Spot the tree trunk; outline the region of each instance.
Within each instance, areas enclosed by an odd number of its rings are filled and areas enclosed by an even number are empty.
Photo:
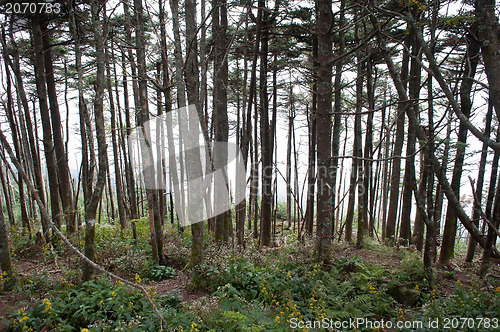
[[[474,205],[472,219],[476,226],[479,227],[479,220],[481,216],[481,207],[484,179],[484,175],[486,168],[487,155],[488,153],[487,149],[488,149],[487,145],[483,143],[479,165],[478,173],[475,191],[475,196]],[[476,246],[477,248],[477,242],[469,235],[469,240],[465,262],[472,262],[474,257]],[[493,111],[493,106],[490,102],[486,116],[486,121],[484,134],[488,137],[490,136]]]
[[[92,15],[92,26],[96,43],[96,61],[97,69],[95,87],[94,112],[96,136],[98,147],[98,161],[99,163],[96,183],[88,201],[85,202],[85,221],[86,225],[85,236],[85,256],[93,261],[95,258],[95,228],[97,208],[102,196],[106,180],[106,173],[108,166],[106,138],[104,117],[103,112],[104,107],[103,103],[105,83],[105,43],[100,15],[99,16],[100,9],[96,0],[94,0],[91,7]],[[94,277],[95,270],[94,266],[84,262],[83,271],[83,280],[88,281]]]
[[[227,108],[228,65],[226,54],[227,46],[227,12],[225,0],[213,0],[213,18],[212,23],[214,42],[214,90],[213,94],[214,116],[215,141],[220,142],[227,143],[229,135],[229,126]],[[228,211],[223,212],[215,216],[215,240],[227,242],[229,238],[229,212],[230,208],[227,172],[228,153],[226,144],[220,144],[214,143],[214,163],[215,168],[218,172],[215,177],[214,198],[216,208],[226,207]],[[218,179],[219,172],[223,172],[223,177]]]
[[[363,104],[363,83],[366,67],[363,59],[364,55],[359,48],[356,51],[356,66],[357,70],[356,83],[356,100],[355,109],[354,132],[353,158],[358,160],[356,164],[358,168],[357,173],[358,192],[357,201],[358,205],[357,212],[357,228],[356,247],[360,248],[363,242],[366,219],[366,208],[364,198],[364,193],[369,189],[364,186],[364,163],[361,158],[363,157],[362,136],[362,117],[361,113]],[[358,22],[355,26],[355,39],[359,45],[360,42],[359,35],[359,25]],[[358,11],[356,11],[355,17],[359,18],[362,14]],[[364,157],[369,158],[369,156]]]
[[[57,166],[54,151],[54,145],[53,141],[48,102],[47,101],[47,93],[45,75],[45,68],[43,52],[43,44],[41,22],[38,14],[32,18],[33,43],[35,50],[35,78],[42,124],[44,148],[47,166],[47,171],[49,179],[52,220],[57,227],[61,227],[61,211],[59,203],[59,185],[57,173]]]
[[[186,31],[186,44],[189,45],[187,52],[185,72],[187,96],[190,107],[194,107],[198,116],[197,118],[193,112],[189,112],[188,127],[190,135],[186,138],[187,142],[195,138],[198,140],[200,131],[199,126],[203,124],[202,110],[200,109],[199,90],[198,43],[196,33],[197,26],[196,21],[196,1],[192,0],[185,0],[185,7]],[[202,170],[199,149],[191,149],[185,152],[187,162],[186,166],[190,188],[190,194],[188,198],[189,203],[188,208],[193,216],[192,220],[201,220],[201,207],[193,207],[192,202],[196,201],[202,195],[201,188],[197,187],[194,179],[201,178]],[[194,267],[203,261],[203,221],[191,225],[192,239],[191,256],[187,267]],[[206,136],[204,135],[207,144],[209,144]]]
[[[13,107],[14,107],[13,102],[12,84],[11,80],[10,71],[8,67],[8,62],[5,47],[2,52],[4,60],[7,90],[6,88],[7,96],[7,103],[5,108],[11,132],[17,159],[24,165],[24,158],[23,147],[20,140],[20,134],[15,119]],[[26,207],[26,201],[23,183],[20,178],[18,178],[19,200],[23,230],[28,230],[31,237],[31,232]],[[12,208],[7,205],[7,209],[9,212],[9,219],[11,223],[15,221],[12,215],[11,217]],[[6,200],[6,204],[8,205],[12,202]],[[5,41],[5,36],[2,37]]]
[[[122,189],[122,178],[119,159],[119,149],[117,137],[117,133],[116,114],[111,81],[111,73],[110,62],[115,60],[109,58],[109,52],[107,46],[105,51],[106,61],[107,84],[109,103],[110,114],[111,124],[111,133],[113,153],[114,164],[115,182],[115,188],[116,192],[118,209],[119,219],[120,225],[122,230],[126,228],[126,219],[123,194]],[[113,47],[112,43],[110,47]]]
[[[475,9],[477,21],[478,33],[479,41],[484,64],[484,69],[488,79],[488,85],[490,100],[494,107],[496,112],[497,118],[500,118],[500,54],[498,50],[500,49],[500,28],[497,16],[495,10],[496,0],[475,0]],[[474,44],[474,52],[477,45],[477,40],[473,38],[470,42]],[[471,52],[471,56],[475,54]]]
[[[143,170],[143,174],[149,213],[150,235],[150,243],[152,247],[152,258],[157,264],[162,260],[163,238],[159,217],[158,200],[158,191],[156,187],[155,174],[155,168],[151,143],[152,139],[148,121],[149,121],[149,112],[147,82],[147,73],[145,47],[145,35],[144,28],[145,20],[143,16],[143,9],[142,0],[134,0],[134,4],[135,18],[137,23],[136,30],[137,62],[138,83],[139,87],[139,107],[136,118],[138,127],[141,132],[141,145],[140,147],[142,160],[146,166]]]
[[[408,106],[400,100],[398,104],[396,126],[396,134],[394,147],[392,157],[393,155],[389,197],[389,204],[386,227],[385,237],[391,241],[395,242],[394,236],[398,210],[399,189],[400,183],[401,161],[402,151],[404,140],[405,111]],[[405,46],[403,50],[403,54],[400,77],[406,91],[406,83],[408,79],[409,54],[407,50],[410,44],[410,40],[407,36],[405,40]]]
[[[272,178],[273,174],[272,159],[271,133],[269,122],[269,105],[267,87],[268,59],[268,53],[269,31],[270,27],[269,14],[265,7],[265,0],[259,0],[259,7],[263,8],[264,12],[261,41],[260,64],[259,96],[260,100],[260,130],[261,144],[262,166],[262,189],[261,212],[260,243],[261,246],[271,246],[272,188]]]
[[[318,96],[317,89],[318,82],[317,75],[313,75],[312,90],[312,99],[311,110],[307,117],[308,121],[309,137],[308,162],[308,176],[307,180],[308,184],[305,223],[305,232],[308,236],[313,234],[314,216],[314,199],[315,193],[316,171],[316,150],[317,128],[317,100]],[[318,37],[317,33],[313,33],[312,39],[313,49],[313,67],[316,74],[317,72],[318,46]]]
[[[483,253],[480,267],[479,271],[479,275],[484,278],[489,268],[490,262],[490,257],[495,246],[496,242],[497,234],[494,229],[498,230],[500,223],[500,185],[498,185],[496,189],[495,200],[493,207],[493,214],[491,220],[492,225],[488,225],[488,232],[486,238],[485,243],[483,247],[484,249]]]
[[[373,121],[375,109],[375,79],[373,76],[373,70],[372,55],[370,54],[366,65],[367,69],[366,73],[367,77],[367,89],[368,109],[369,113],[367,117],[364,153],[365,160],[364,163],[364,183],[363,204],[365,211],[364,229],[369,231],[369,236],[373,238],[374,220],[374,193],[372,190],[373,162],[369,160],[373,158]],[[367,53],[372,51],[368,48]]]
[[[413,187],[416,185],[415,172],[416,137],[415,130],[416,123],[409,118],[408,120],[407,145],[405,165],[404,183],[402,208],[400,237],[406,246],[411,243],[411,221],[412,199]],[[413,107],[413,114],[419,114],[419,101],[421,70],[419,63],[421,58],[421,54],[418,41],[414,32],[414,28],[411,28],[411,42],[412,46],[411,53],[412,57],[410,71],[408,91],[409,97],[411,101],[409,107]],[[426,180],[424,177],[421,182],[423,189],[416,191],[419,195],[425,188]],[[420,224],[416,220],[416,226]],[[425,198],[421,201],[425,202]],[[425,217],[420,215],[420,218]],[[418,14],[414,16],[419,17]],[[417,215],[419,213],[417,208]]]
[[[328,259],[330,251],[330,246],[332,242],[332,189],[331,155],[332,151],[331,147],[332,141],[331,133],[332,123],[331,115],[332,111],[332,65],[330,59],[332,53],[333,33],[333,25],[332,0],[318,0],[316,3],[318,43],[317,92],[317,162],[318,166],[317,183],[317,210],[316,251],[318,258],[324,260]]]
[[[11,258],[11,250],[9,242],[9,238],[3,212],[3,209],[0,209],[0,269],[2,272],[2,278],[3,286],[2,291],[8,291],[12,290],[15,285],[16,281],[14,271],[12,267]],[[4,206],[3,205],[0,197],[0,206]],[[0,168],[3,167],[0,161]]]
[[[134,174],[132,167],[132,154],[130,150],[128,152],[128,162],[130,170],[126,175],[127,177],[127,189],[130,205],[131,220],[137,219],[139,216],[137,202],[136,184]],[[130,118],[130,110],[128,94],[128,77],[125,62],[125,53],[122,48],[122,65],[124,69],[123,72],[124,106],[126,130],[127,137],[132,132],[132,122]],[[132,40],[130,29],[130,18],[129,13],[128,0],[121,2],[123,3],[125,18],[125,28],[127,40]],[[133,60],[133,55],[130,48],[128,51],[130,66],[131,64],[132,77],[136,77],[135,64]],[[137,84],[135,79],[132,79],[132,85],[133,89],[134,101],[136,100],[137,90]],[[136,234],[136,225],[135,221],[132,221],[133,233]]]
[[[462,79],[462,83],[460,87],[461,111],[468,119],[472,106],[472,101],[470,96],[473,84],[473,79],[475,75],[479,57],[480,45],[472,36],[468,35],[468,45],[467,52],[465,56],[465,64]],[[456,211],[448,205],[443,233],[443,238],[439,261],[440,264],[447,264],[452,257],[454,252],[457,224],[457,218]],[[467,134],[468,130],[464,124],[460,123],[458,134],[458,138],[455,161],[451,183],[451,187],[454,192],[456,197],[459,197],[461,177],[464,163]]]
[[[70,174],[64,140],[63,140],[61,119],[57,97],[57,92],[55,80],[51,48],[50,36],[45,19],[41,17],[40,24],[42,36],[45,76],[46,85],[50,107],[50,117],[52,125],[53,144],[55,152],[57,168],[57,173],[59,180],[59,190],[62,206],[66,221],[67,231],[70,235],[75,232],[75,214],[73,210],[71,183]]]
[[[338,59],[335,65],[335,70],[334,89],[333,93],[334,97],[334,114],[332,140],[332,186],[335,187],[337,183],[338,168],[340,144],[340,136],[342,129],[341,123],[342,119],[341,115],[342,107],[342,70],[344,62],[345,40],[345,33],[344,29],[339,29],[338,36],[338,48],[336,52]],[[340,13],[339,24],[341,28],[345,25],[345,0],[341,0],[339,9]],[[340,190],[336,198],[335,188],[332,191],[332,208],[339,208],[340,196]],[[333,218],[334,225],[339,222],[338,217]],[[342,183],[342,174],[343,170],[341,166],[340,181],[339,183]],[[341,186],[339,184],[339,191]]]
[[[41,165],[38,146],[38,140],[33,131],[33,127],[36,130],[32,123],[30,114],[32,113],[29,108],[28,101],[24,87],[22,76],[20,69],[20,63],[19,54],[16,47],[14,48],[12,54],[14,61],[12,61],[8,58],[6,59],[13,71],[16,79],[16,88],[24,112],[24,116],[26,123],[27,131],[29,142],[29,148],[34,174],[36,186],[41,200],[46,205],[46,200],[45,196]],[[50,240],[50,238],[48,222],[42,214],[41,218],[42,228],[47,244]],[[5,36],[2,36],[2,47],[6,49],[6,43]],[[12,217],[9,213],[9,219]],[[12,41],[14,45],[16,44]]]

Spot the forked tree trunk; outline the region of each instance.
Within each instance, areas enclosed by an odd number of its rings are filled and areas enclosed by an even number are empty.
[[[45,66],[43,52],[43,44],[41,22],[38,14],[32,18],[33,43],[35,51],[35,74],[36,86],[38,97],[39,106],[43,131],[43,140],[49,180],[51,204],[52,220],[57,227],[61,227],[61,211],[59,201],[59,185],[57,173],[57,165],[54,150],[54,145],[50,120],[49,107],[47,99],[47,93],[45,75]]]
[[[415,173],[415,164],[416,142],[415,126],[418,124],[409,118],[408,120],[407,143],[405,166],[401,224],[400,237],[406,246],[411,243],[411,219],[412,205],[413,189],[416,184]],[[411,104],[407,106],[412,108],[414,114],[419,114],[419,101],[421,70],[419,65],[421,54],[418,41],[414,32],[415,28],[411,28],[411,62],[408,92]],[[425,193],[426,178],[421,179],[422,187],[419,187],[418,194]],[[417,209],[417,214],[418,218],[424,218],[420,213],[421,209]],[[421,225],[423,228],[423,220],[420,224],[417,218],[416,226]],[[422,200],[422,204],[425,204],[425,196]],[[422,230],[418,229],[419,233]],[[418,19],[417,15],[414,16]]]
[[[75,213],[73,209],[73,201],[70,176],[70,171],[68,165],[67,155],[62,133],[62,126],[58,100],[57,99],[57,92],[53,64],[51,48],[50,36],[46,21],[43,17],[41,20],[41,29],[42,35],[45,76],[46,85],[50,107],[50,117],[52,125],[53,142],[55,153],[57,169],[57,173],[59,180],[59,189],[62,206],[66,221],[67,231],[70,235],[75,232]]]

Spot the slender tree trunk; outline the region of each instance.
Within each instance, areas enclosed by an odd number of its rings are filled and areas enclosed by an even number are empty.
[[[50,120],[49,107],[47,100],[47,92],[45,78],[45,68],[43,52],[43,46],[41,22],[41,18],[37,14],[32,20],[33,42],[35,50],[35,73],[36,87],[37,91],[43,131],[43,139],[50,189],[52,220],[57,227],[61,227],[61,211],[59,203],[59,185],[57,173],[57,166],[54,151],[54,145]]]
[[[130,149],[128,152],[128,163],[130,171],[126,174],[127,180],[127,189],[130,206],[131,219],[134,220],[139,217],[137,202],[136,184],[134,174],[132,167],[132,155]],[[131,125],[129,100],[128,95],[128,77],[125,62],[125,53],[122,48],[122,56],[123,76],[124,102],[124,106],[126,130],[127,137],[131,133],[132,129]],[[132,40],[130,29],[130,18],[129,13],[128,0],[126,0],[121,3],[123,3],[125,18],[125,27],[127,40]],[[135,64],[131,50],[128,50],[129,61],[131,66],[132,77],[135,77],[136,73]],[[134,99],[136,101],[137,89],[137,81],[132,78],[132,83]],[[136,234],[136,225],[135,221],[132,221],[133,233]]]
[[[0,209],[0,270],[2,271],[3,291],[8,291],[12,290],[16,283],[16,279],[12,265],[11,260],[11,248],[9,242],[9,238],[7,230],[7,226],[4,218],[3,209]],[[0,206],[3,206],[3,204],[0,197]],[[0,161],[0,168],[4,167]]]
[[[293,87],[290,81],[289,94],[289,100],[290,106],[288,116],[288,122],[287,145],[286,168],[286,217],[288,224],[289,229],[292,221],[292,199],[291,178],[291,173],[292,167],[291,163],[292,141],[292,135],[294,115],[293,94]],[[291,80],[291,75],[289,75],[289,76]]]
[[[2,53],[4,58],[6,82],[7,88],[6,90],[7,94],[7,103],[5,108],[12,136],[16,157],[24,165],[24,158],[23,147],[20,140],[20,134],[15,120],[13,100],[12,95],[13,97],[10,72],[8,65],[6,50],[4,48]],[[22,225],[24,230],[28,230],[31,237],[31,232],[26,207],[26,201],[23,183],[19,177],[18,181],[19,199]],[[9,214],[9,219],[12,223],[15,221],[13,217]],[[8,211],[12,212],[11,206],[7,208]],[[6,201],[7,205],[11,203],[10,201]],[[6,39],[4,35],[2,39]]]
[[[475,9],[477,21],[479,42],[481,48],[481,52],[484,64],[484,69],[488,79],[488,84],[490,100],[494,107],[496,112],[497,118],[500,118],[500,54],[498,50],[500,49],[500,28],[496,11],[496,0],[475,0]],[[477,45],[476,38],[471,40],[474,45],[474,52]],[[471,58],[475,53],[471,52]]]
[[[261,42],[260,63],[259,95],[260,99],[260,130],[261,144],[262,166],[262,188],[261,213],[260,246],[271,246],[271,228],[272,194],[272,178],[273,174],[272,159],[271,132],[269,122],[269,107],[267,87],[268,59],[269,32],[270,26],[269,15],[265,8],[265,0],[259,0],[259,7],[263,7],[264,13]]]
[[[381,238],[383,242],[386,237],[386,221],[387,217],[388,195],[388,191],[390,175],[391,161],[384,162],[382,173],[383,182],[382,187],[382,199],[381,210],[378,218],[382,220],[381,227]],[[389,152],[391,145],[391,138],[392,136],[388,129],[384,143],[384,159],[387,160],[389,156]],[[390,106],[388,109],[387,119],[391,119]],[[385,126],[385,117],[383,117],[381,131]]]
[[[472,107],[472,102],[470,96],[477,65],[479,60],[480,45],[470,34],[467,39],[468,41],[468,48],[465,57],[465,63],[462,82],[460,87],[461,109],[462,113],[468,118]],[[448,206],[443,233],[443,239],[439,261],[440,264],[447,264],[452,257],[454,252],[457,224],[457,218],[456,211],[450,206]],[[459,197],[461,179],[464,161],[467,136],[468,129],[461,123],[459,127],[457,148],[451,184],[451,187],[457,197]]]
[[[494,229],[498,230],[500,223],[500,184],[496,189],[494,205],[493,206],[493,212],[491,220],[492,224],[488,226],[488,231],[485,243],[483,247],[484,248],[480,267],[479,274],[481,277],[485,277],[490,265],[490,258],[492,254],[493,248],[495,248],[497,234]]]
[[[4,195],[5,201],[5,205],[7,212],[9,220],[9,223],[11,227],[15,227],[15,219],[12,207],[11,198],[10,200],[9,190],[6,178],[2,167],[0,167],[0,179],[2,186],[2,190]]]
[[[316,251],[319,259],[328,259],[332,237],[333,222],[332,217],[332,188],[331,155],[332,151],[331,147],[332,141],[331,133],[332,123],[331,115],[332,111],[332,65],[330,59],[332,53],[333,33],[332,31],[333,27],[332,23],[333,19],[332,6],[331,0],[317,0],[316,2],[318,45],[318,59],[317,78],[318,82],[317,97],[317,156],[318,170],[317,183],[318,187],[317,200],[317,218],[316,241]]]
[[[373,162],[368,159],[373,158],[373,122],[375,106],[375,79],[373,76],[373,72],[372,56],[370,54],[366,64],[367,70],[366,74],[367,76],[367,89],[368,109],[370,112],[367,117],[366,128],[364,154],[365,159],[364,164],[364,184],[363,203],[365,211],[364,229],[369,231],[369,236],[373,238],[374,218],[374,207],[373,203],[374,192],[371,192],[372,184]]]
[[[340,0],[340,14],[339,23],[340,27],[338,35],[338,48],[336,52],[338,59],[335,65],[335,70],[334,89],[333,93],[334,97],[334,114],[332,140],[332,169],[333,173],[332,180],[332,186],[335,187],[337,183],[338,161],[340,145],[341,123],[342,119],[341,115],[342,107],[342,69],[344,64],[345,36],[344,26],[345,24],[345,0]],[[332,207],[334,208],[339,205],[340,199],[340,191],[335,198],[335,190],[332,190]],[[334,225],[338,223],[338,217],[333,219]],[[341,166],[341,179],[343,170]],[[342,184],[342,179],[338,182]]]
[[[416,185],[415,172],[416,136],[415,131],[416,123],[409,118],[408,123],[406,159],[405,162],[404,185],[403,196],[400,237],[406,246],[411,243],[411,219],[413,187]],[[411,53],[412,57],[410,71],[408,92],[411,103],[408,107],[413,107],[413,114],[419,114],[419,105],[418,100],[419,98],[421,71],[419,63],[421,58],[421,54],[418,41],[415,32],[411,32],[411,42],[412,46]],[[424,218],[419,213],[417,208],[416,228],[418,232],[423,234],[423,230],[417,227],[423,227],[423,220],[418,221],[419,218]],[[421,183],[422,187],[416,193],[425,193],[425,189],[426,181],[425,176],[422,176]],[[418,13],[414,15],[418,20]],[[415,29],[411,28],[412,31]]]
[[[189,112],[188,127],[190,135],[185,140],[198,139],[200,131],[198,126],[203,125],[202,109],[200,109],[199,90],[199,82],[198,47],[196,32],[197,28],[196,17],[196,1],[192,0],[185,0],[185,7],[186,31],[186,44],[189,45],[186,57],[186,65],[185,69],[186,87],[188,101],[191,106],[196,108],[197,118],[194,116],[193,112]],[[189,203],[188,205],[190,212],[193,216],[192,220],[201,220],[201,208],[192,206],[192,202],[197,200],[202,195],[201,188],[196,187],[194,179],[200,178],[202,173],[201,162],[199,149],[191,149],[185,152],[188,162],[186,165],[189,183],[190,183],[190,194],[188,198]],[[192,239],[191,256],[187,267],[194,267],[203,261],[203,221],[191,225]],[[209,144],[206,135],[209,133],[204,132],[205,144]]]
[[[229,126],[227,110],[228,63],[226,55],[227,41],[227,12],[225,0],[213,0],[213,17],[212,24],[214,40],[214,93],[213,93],[215,141],[227,143],[229,135]],[[214,162],[216,170],[223,173],[222,179],[216,175],[214,191],[215,196],[214,199],[216,208],[226,207],[230,210],[227,171],[227,163],[228,153],[226,144],[219,144],[215,143],[214,150]],[[227,211],[218,214],[215,218],[215,240],[228,242],[229,236],[229,212]]]
[[[152,247],[152,258],[158,264],[162,258],[162,247],[163,236],[159,219],[158,198],[158,191],[156,187],[155,174],[155,168],[151,143],[152,139],[149,124],[149,112],[147,82],[146,53],[145,55],[145,35],[144,28],[145,20],[143,16],[143,9],[142,0],[134,0],[135,19],[137,23],[136,30],[137,60],[137,66],[139,91],[139,107],[137,111],[137,124],[142,136],[140,149],[142,159],[146,166],[143,171],[144,180],[149,213],[150,235],[150,243]]]
[[[96,63],[97,67],[95,87],[94,111],[96,135],[98,147],[98,159],[99,165],[96,183],[88,201],[85,202],[85,221],[86,225],[85,236],[85,256],[93,261],[95,258],[95,228],[97,208],[101,200],[106,180],[106,172],[108,168],[106,137],[103,110],[104,106],[103,101],[105,85],[105,41],[104,39],[99,6],[96,0],[91,3],[92,21],[92,26],[96,43]],[[91,265],[84,262],[83,271],[83,280],[86,281],[94,278],[95,268]]]
[[[392,157],[393,155],[389,196],[389,205],[386,226],[385,238],[395,242],[394,236],[398,210],[399,189],[400,183],[401,159],[404,140],[405,109],[409,106],[401,101],[399,101],[397,113],[395,142]],[[410,40],[407,36],[405,40],[405,47],[403,50],[403,56],[400,77],[405,89],[408,78],[409,54],[407,50],[410,44]]]
[[[45,19],[42,17],[40,26],[42,35],[45,76],[46,85],[50,107],[50,117],[52,125],[53,144],[55,152],[57,168],[57,173],[59,180],[59,189],[62,206],[66,221],[67,231],[70,235],[75,232],[75,214],[73,210],[71,183],[66,151],[62,133],[62,126],[57,95],[51,48],[50,36]]]
[[[434,211],[434,215],[435,227],[433,240],[432,253],[433,260],[436,261],[438,257],[437,256],[438,237],[440,236],[441,228],[441,222],[443,206],[444,194],[443,188],[438,182],[436,190],[436,197]],[[449,121],[447,126],[447,130],[442,160],[441,159],[442,167],[442,171],[446,172],[448,165],[448,160],[450,144],[451,128],[451,121]]]
[[[308,158],[308,186],[306,207],[305,228],[305,233],[309,235],[313,235],[314,215],[314,203],[316,175],[316,150],[317,128],[317,100],[318,96],[317,89],[318,82],[317,75],[313,75],[312,92],[312,101],[310,114],[308,114],[309,141]],[[315,74],[317,71],[318,47],[318,37],[317,33],[313,33],[312,39],[313,47],[313,63]]]
[[[364,186],[364,164],[361,158],[363,157],[362,136],[362,116],[361,114],[363,102],[363,83],[366,67],[363,59],[364,55],[359,48],[356,51],[356,66],[357,70],[356,85],[356,96],[354,130],[353,158],[358,160],[356,164],[358,168],[357,173],[358,192],[357,201],[358,205],[357,212],[357,230],[356,247],[360,248],[363,242],[366,219],[367,219],[365,201],[363,195],[369,189]],[[356,22],[355,29],[355,38],[358,44],[360,39],[359,34],[360,25]],[[362,14],[358,11],[356,11],[355,17],[359,18]],[[367,158],[370,156],[364,156]]]
[[[110,62],[115,60],[109,58],[109,52],[107,46],[105,51],[106,61],[107,84],[109,103],[110,114],[111,124],[111,133],[113,153],[114,164],[115,182],[115,188],[116,192],[118,209],[119,219],[121,229],[126,229],[126,219],[123,195],[122,188],[122,178],[119,159],[119,149],[117,135],[116,113],[113,95],[113,91],[111,81],[111,73]],[[111,43],[111,49],[113,46]]]
[[[26,123],[27,131],[29,142],[29,148],[31,159],[30,159],[33,167],[36,185],[41,201],[46,205],[46,200],[44,190],[44,186],[40,159],[38,145],[38,137],[35,137],[36,131],[36,126],[33,127],[30,114],[32,113],[29,108],[28,101],[24,87],[20,66],[19,54],[16,47],[12,53],[14,61],[12,61],[8,58],[6,58],[10,65],[14,73],[16,80],[16,88],[24,112],[24,116]],[[47,244],[50,240],[50,238],[48,222],[42,214],[41,218],[42,228]],[[2,47],[6,49],[6,43],[5,36],[2,36]],[[10,214],[9,215],[9,220],[13,220]],[[35,134],[33,131],[34,127]]]
[[[259,146],[258,135],[259,113],[256,106],[254,114],[254,129],[252,145],[253,143],[253,153],[251,181],[251,192],[253,219],[253,235],[255,239],[259,238],[259,228],[258,230],[259,218],[260,212],[258,199],[259,185]],[[255,94],[253,102],[257,105],[257,95]]]
[[[488,151],[486,150],[488,149],[487,145],[483,143],[483,148],[482,148],[477,179],[475,191],[475,198],[478,198],[474,202],[474,207],[473,212],[472,219],[476,226],[479,227],[479,220],[481,216],[480,212],[482,208],[481,207],[484,179],[484,175],[486,167],[486,163]],[[477,248],[477,242],[469,235],[469,242],[465,262],[472,262],[474,257],[476,246]],[[485,122],[486,121],[484,134],[488,137],[490,136],[493,111],[493,106],[490,102],[488,109]]]
[[[242,124],[241,129],[238,125],[237,137],[245,169],[245,171],[248,164],[248,157],[249,143],[251,132],[251,113],[246,112],[248,104],[252,104],[248,100],[247,90],[248,70],[248,15],[245,19],[245,27],[243,57],[244,67],[242,94],[242,107],[241,122]],[[246,214],[247,201],[246,194],[246,175],[245,177],[245,181],[241,181],[241,178],[237,176],[236,191],[244,193],[242,201],[237,204],[236,209],[236,229],[238,245],[244,245],[244,233]],[[248,6],[246,10],[251,10]],[[248,218],[250,224],[251,218]]]

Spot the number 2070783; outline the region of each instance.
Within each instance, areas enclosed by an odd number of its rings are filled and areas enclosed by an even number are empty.
[[[5,14],[31,14],[44,13],[49,14],[53,13],[58,14],[61,12],[61,3],[29,2],[23,2],[15,3],[9,3],[5,4]]]

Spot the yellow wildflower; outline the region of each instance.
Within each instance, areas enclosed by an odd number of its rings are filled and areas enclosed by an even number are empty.
[[[44,311],[48,312],[48,310],[49,312],[51,308],[51,304],[50,301],[46,298],[43,299],[43,303],[45,306]]]

